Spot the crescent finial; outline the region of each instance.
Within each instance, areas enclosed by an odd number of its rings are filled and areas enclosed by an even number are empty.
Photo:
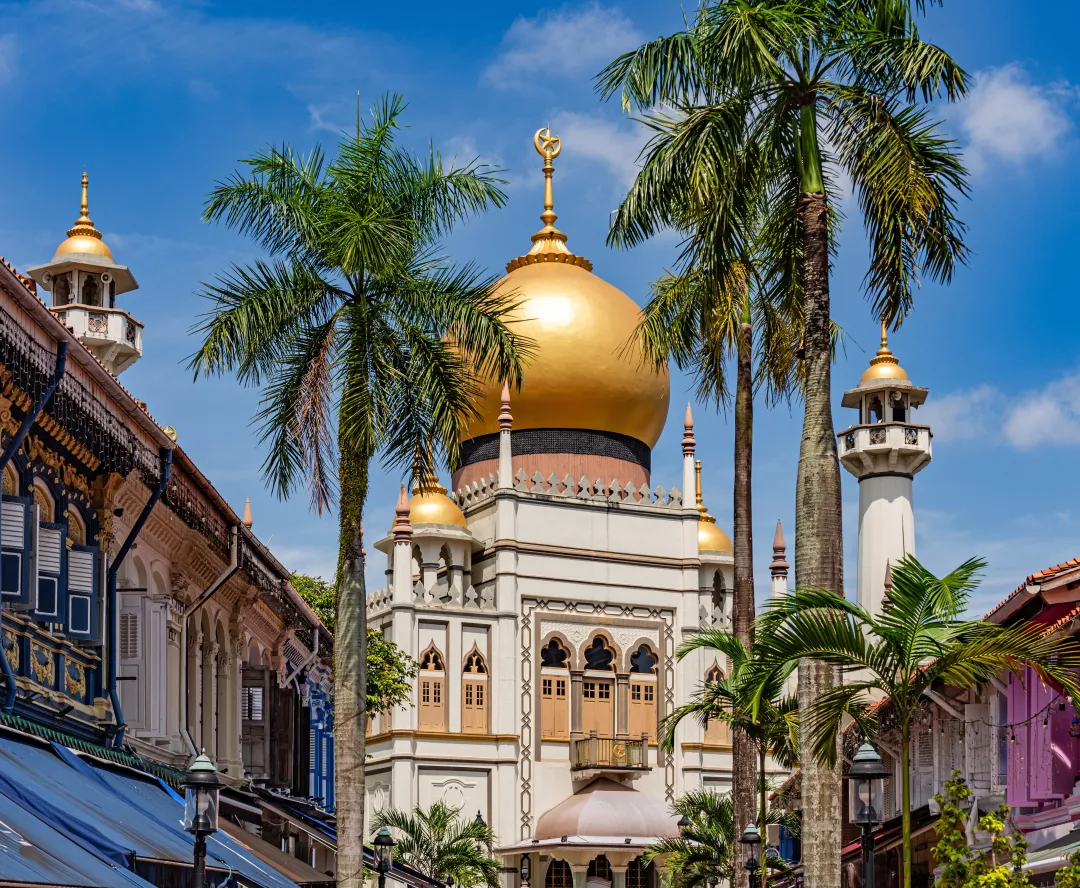
[[[558,157],[561,152],[561,138],[557,136],[551,136],[550,125],[537,130],[534,136],[534,145],[537,152],[548,161]]]

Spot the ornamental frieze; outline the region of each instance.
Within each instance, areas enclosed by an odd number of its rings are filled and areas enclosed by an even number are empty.
[[[30,649],[30,660],[31,674],[35,682],[46,687],[53,687],[55,683],[55,659],[51,650],[36,642],[31,642]]]
[[[3,634],[5,650],[8,662],[13,671],[17,672],[20,664],[20,649],[18,643],[18,639],[15,633],[5,629]]]
[[[87,686],[86,683],[85,670],[80,666],[69,661],[66,665],[65,674],[65,690],[68,695],[74,698],[81,700],[85,698]]]

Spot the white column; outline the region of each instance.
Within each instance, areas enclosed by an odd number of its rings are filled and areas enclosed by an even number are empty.
[[[409,520],[409,509],[405,486],[401,485],[395,512],[395,518],[392,530],[394,541],[391,557],[392,585],[391,592],[394,605],[412,604],[412,530]]]
[[[200,732],[199,713],[202,690],[201,652],[203,636],[201,629],[188,636],[187,665],[187,724],[185,725],[194,744],[198,746],[200,742]]]
[[[210,642],[204,646],[202,662],[202,714],[200,730],[200,741],[202,748],[211,759],[216,761],[217,756],[216,739],[216,707],[217,703],[216,694],[217,675],[216,662],[218,647],[217,642]]]
[[[895,564],[905,555],[915,553],[912,475],[892,474],[862,478],[859,487],[859,540],[857,582],[858,604],[873,614],[880,614],[887,564]]]
[[[688,402],[684,422],[684,436],[682,440],[683,452],[682,488],[684,509],[694,508],[693,493],[695,486],[695,440],[693,430],[693,420],[690,403]]]
[[[497,484],[499,488],[512,488],[513,482],[511,436],[512,424],[512,416],[510,410],[510,399],[508,385],[504,382],[501,399],[501,408],[499,416],[499,463]]]

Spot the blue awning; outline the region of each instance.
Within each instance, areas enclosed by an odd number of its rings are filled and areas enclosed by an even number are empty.
[[[0,882],[85,888],[154,888],[124,866],[119,867],[102,861],[99,857],[22,806],[0,794]]]
[[[51,749],[0,737],[0,793],[108,864],[124,867],[132,854],[140,859],[190,867],[193,855],[193,837],[182,830],[183,801],[148,774],[146,780],[91,765],[61,746]],[[227,835],[220,833],[207,839],[207,867],[236,873],[243,882],[263,888],[296,888],[295,884],[255,858]]]

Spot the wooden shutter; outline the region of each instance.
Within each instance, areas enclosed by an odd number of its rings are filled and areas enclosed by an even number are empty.
[[[656,682],[631,677],[629,688],[630,697],[629,702],[628,732],[631,737],[637,739],[644,733],[648,734],[650,739],[656,739]]]
[[[5,604],[24,607],[30,605],[30,547],[32,531],[31,526],[32,511],[30,498],[4,495],[0,501],[0,597]]]
[[[37,576],[33,606],[33,616],[40,621],[54,623],[62,623],[65,609],[64,595],[65,525],[61,524],[43,522],[38,525],[37,532],[36,558]]]
[[[445,711],[445,687],[444,683],[445,673],[440,671],[426,670],[420,670],[418,683],[420,693],[419,718],[419,730],[442,732],[446,730]]]
[[[98,632],[98,618],[100,603],[100,583],[99,552],[94,546],[74,545],[67,554],[67,602],[65,631],[70,637],[85,640],[96,641]]]
[[[257,666],[244,666],[242,673],[241,706],[241,743],[243,764],[245,771],[255,778],[264,777],[268,774],[268,748],[267,715],[269,672],[268,668]]]
[[[471,678],[463,681],[463,698],[462,733],[487,734],[487,681],[480,678]]]
[[[587,734],[595,730],[600,737],[611,737],[613,733],[614,715],[613,684],[610,680],[596,679],[585,679],[582,684],[583,688],[582,711],[582,730]]]

